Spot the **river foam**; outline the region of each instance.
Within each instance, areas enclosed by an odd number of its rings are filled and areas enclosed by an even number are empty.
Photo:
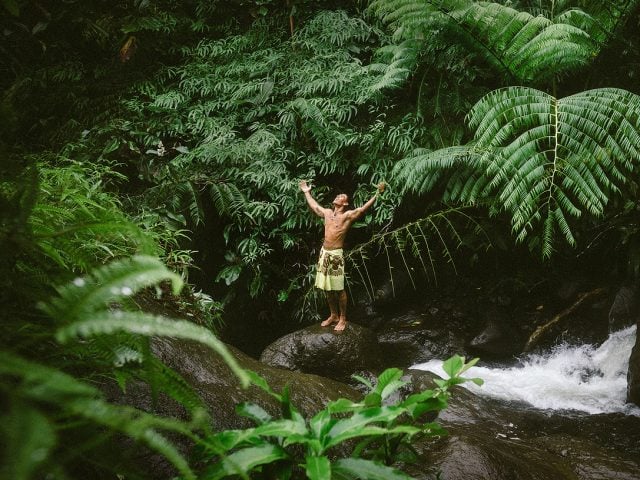
[[[470,382],[462,385],[474,392],[502,400],[524,402],[540,409],[584,411],[591,414],[619,412],[632,415],[640,416],[640,409],[625,403],[629,357],[635,341],[636,325],[611,334],[601,346],[585,345],[578,346],[560,345],[545,355],[528,355],[521,360],[518,366],[507,368],[490,368],[479,366],[471,368],[464,376],[482,378],[485,383],[481,388]],[[441,376],[445,376],[441,366],[442,360],[432,360],[428,362],[415,365],[411,368],[431,371]]]

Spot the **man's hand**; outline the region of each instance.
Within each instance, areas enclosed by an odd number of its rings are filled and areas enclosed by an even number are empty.
[[[377,185],[378,193],[380,193],[384,192],[386,185],[384,182],[381,182]]]
[[[308,185],[306,181],[307,180],[301,180],[299,183],[300,190],[305,193],[309,192],[311,190],[311,186]]]

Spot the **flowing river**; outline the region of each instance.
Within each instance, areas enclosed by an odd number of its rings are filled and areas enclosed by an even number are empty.
[[[470,382],[463,385],[476,394],[510,402],[523,402],[538,409],[560,411],[572,410],[585,412],[589,414],[612,413],[617,412],[640,417],[640,408],[625,403],[627,382],[627,374],[629,357],[635,341],[636,325],[613,333],[601,346],[585,345],[561,345],[542,355],[528,355],[519,360],[515,366],[503,368],[492,368],[477,366],[470,369],[464,376],[482,378],[485,383],[481,388]],[[415,365],[411,368],[430,371],[444,377],[441,360],[434,360]]]

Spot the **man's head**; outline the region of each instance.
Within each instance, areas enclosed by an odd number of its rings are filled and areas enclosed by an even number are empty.
[[[337,195],[333,201],[333,205],[339,207],[345,207],[349,205],[349,200],[347,195],[343,193]]]

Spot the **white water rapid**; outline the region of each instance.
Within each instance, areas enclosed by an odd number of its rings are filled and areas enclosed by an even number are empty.
[[[464,376],[482,378],[485,383],[481,388],[470,382],[462,385],[475,393],[503,400],[525,402],[539,409],[566,410],[577,410],[592,414],[618,412],[640,416],[640,408],[625,404],[628,366],[629,357],[635,341],[636,327],[633,326],[611,334],[601,346],[586,345],[578,346],[561,345],[545,355],[530,355],[523,358],[518,366],[507,368],[489,368],[478,366],[471,368]],[[445,376],[441,366],[442,360],[432,360],[425,363],[415,365],[411,368],[431,371],[441,376]]]

